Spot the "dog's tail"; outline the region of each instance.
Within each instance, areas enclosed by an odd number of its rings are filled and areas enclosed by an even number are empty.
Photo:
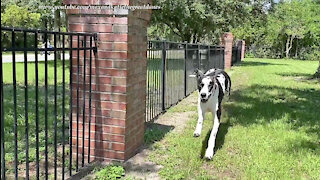
[[[231,89],[231,79],[229,75],[224,71],[221,73],[225,76],[226,80],[225,78],[226,83],[225,81],[226,89],[227,92],[228,90],[228,94],[230,97]]]
[[[230,97],[231,89],[231,80],[229,76],[229,81],[228,94]]]

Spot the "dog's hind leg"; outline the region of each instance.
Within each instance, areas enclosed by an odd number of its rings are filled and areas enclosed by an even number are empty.
[[[219,127],[220,123],[221,111],[220,106],[216,109],[219,109],[215,112],[213,112],[214,118],[214,122],[213,129],[212,129],[208,143],[208,147],[205,154],[205,158],[209,159],[210,160],[212,159],[214,152],[215,143],[216,137]]]
[[[203,110],[200,106],[200,102],[198,105],[198,120],[195,131],[194,132],[194,137],[199,137],[201,134],[203,123],[203,122],[205,115],[205,110]]]

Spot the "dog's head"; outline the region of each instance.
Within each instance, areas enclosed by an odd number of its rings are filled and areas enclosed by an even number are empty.
[[[213,76],[207,76],[201,71],[197,69],[195,72],[197,77],[197,84],[200,97],[201,102],[207,102],[208,100],[215,91],[215,90],[217,87],[216,78]]]

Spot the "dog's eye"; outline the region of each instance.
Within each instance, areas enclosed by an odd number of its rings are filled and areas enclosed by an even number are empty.
[[[210,83],[211,87],[213,84],[212,80]]]

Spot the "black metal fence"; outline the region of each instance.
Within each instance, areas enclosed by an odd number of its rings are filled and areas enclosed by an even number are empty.
[[[241,61],[241,56],[242,50],[241,52],[241,47],[235,46],[233,47],[232,48],[232,59],[231,64],[232,66],[237,63]]]
[[[96,48],[93,43],[96,34],[78,33],[55,32],[38,30],[20,29],[1,27],[1,62],[0,65],[1,85],[1,179],[16,179],[21,178],[30,179],[64,179],[70,177],[79,170],[79,165],[84,166],[85,158],[84,153],[72,152],[72,98],[72,82],[76,83],[77,99],[77,123],[79,123],[79,113],[83,107],[84,112],[86,100],[79,102],[79,86],[89,83],[90,87],[87,92],[89,101],[91,100],[91,68],[93,52]],[[88,79],[84,76],[79,76],[79,73],[86,74],[86,65],[90,70]],[[71,57],[76,60],[78,65],[74,68]],[[83,93],[82,97],[85,97],[86,91],[82,91]],[[80,59],[80,52],[84,54]],[[79,144],[79,137],[77,143],[77,148]],[[87,161],[90,162],[90,154]],[[52,47],[49,42],[53,42]],[[61,42],[60,46],[56,43]],[[71,77],[77,77],[75,80]],[[83,138],[85,133],[83,129]]]
[[[213,68],[217,68],[224,69],[224,47],[196,44],[181,43],[160,41],[148,41],[148,51],[147,56],[148,60],[147,65],[147,95],[146,102],[147,106],[146,111],[146,121],[151,121],[170,107],[176,104],[191,93],[196,89],[196,79],[188,76],[193,74],[196,69],[200,69],[204,71]]]

